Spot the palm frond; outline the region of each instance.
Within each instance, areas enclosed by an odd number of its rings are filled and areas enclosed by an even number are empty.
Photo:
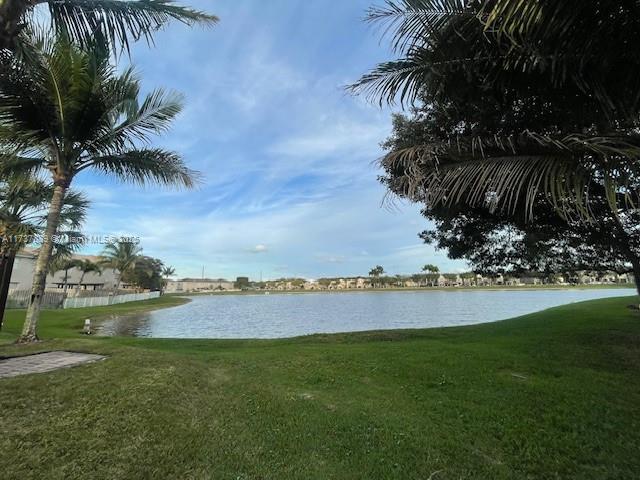
[[[90,205],[88,198],[82,193],[75,190],[68,190],[65,196],[64,203],[61,213],[60,221],[63,228],[73,230],[78,230],[84,222]]]
[[[89,168],[114,176],[123,182],[143,185],[153,183],[169,186],[192,188],[199,182],[199,173],[188,168],[178,154],[160,149],[139,149],[112,155],[93,157],[77,171]]]
[[[105,112],[115,118],[122,113],[120,121],[115,125],[105,122],[103,130],[98,132],[98,138],[89,142],[87,149],[92,152],[105,154],[121,151],[127,148],[133,148],[137,142],[148,144],[150,140],[150,135],[159,134],[168,130],[171,123],[183,108],[183,95],[173,92],[167,92],[161,89],[157,89],[146,96],[141,105],[136,101],[136,96],[132,96],[130,92],[126,92],[119,98],[114,98],[114,109],[110,112]],[[122,81],[122,88],[131,88],[130,82]]]
[[[15,176],[29,176],[38,172],[42,167],[44,160],[42,157],[27,157],[11,153],[7,154],[0,153],[0,180],[6,180]]]
[[[520,208],[531,219],[538,194],[544,194],[549,202],[566,218],[576,216],[584,220],[590,220],[589,197],[593,188],[604,188],[612,210],[640,206],[640,187],[635,180],[640,177],[640,137],[589,137],[585,135],[572,135],[557,138],[524,131],[520,136],[479,138],[457,138],[447,142],[439,142],[396,150],[384,156],[380,163],[389,176],[382,179],[391,191],[401,196],[431,205],[459,205],[480,206],[513,213]]]
[[[218,17],[196,10],[178,5],[169,0],[47,0],[53,24],[57,30],[67,32],[74,41],[84,45],[88,40],[98,36],[104,38],[112,48],[129,51],[131,42],[143,39],[153,45],[153,34],[173,19],[188,25],[201,24],[208,26],[214,25],[219,21]]]
[[[459,19],[463,17],[473,21],[477,21],[476,13],[469,8],[465,0],[386,0],[385,5],[372,7],[367,11],[366,22],[382,25],[383,31],[382,36],[391,35],[392,39],[392,48],[397,52],[405,52],[411,48],[424,46],[431,37],[437,37],[442,29],[453,19]]]
[[[346,88],[354,94],[364,94],[368,99],[377,101],[381,106],[386,102],[393,105],[397,97],[400,96],[400,104],[411,103],[417,98],[432,72],[431,66],[415,58],[407,57],[407,58],[380,64],[371,72],[362,76],[358,81]]]

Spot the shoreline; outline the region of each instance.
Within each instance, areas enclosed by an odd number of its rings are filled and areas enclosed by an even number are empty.
[[[617,284],[607,285],[603,284],[591,285],[537,285],[515,286],[493,286],[471,287],[403,287],[381,288],[353,289],[318,290],[257,290],[239,291],[241,290],[210,292],[175,292],[163,294],[166,297],[182,297],[184,298],[202,296],[249,295],[271,295],[326,294],[364,293],[409,292],[454,292],[458,291],[462,292],[473,291],[512,291],[535,290],[585,290],[608,289],[621,289],[619,290],[631,289],[635,290],[635,285],[631,284]]]

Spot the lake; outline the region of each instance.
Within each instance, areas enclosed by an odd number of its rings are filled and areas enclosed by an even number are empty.
[[[98,335],[115,336],[131,336],[161,338],[281,338],[320,333],[331,333],[389,329],[423,328],[467,325],[497,321],[564,304],[586,300],[636,294],[634,289],[583,289],[533,290],[493,290],[350,292],[330,293],[231,295],[194,296],[189,304],[130,316],[114,317],[103,322],[98,329]]]

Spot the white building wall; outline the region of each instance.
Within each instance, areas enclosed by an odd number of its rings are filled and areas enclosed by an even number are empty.
[[[10,290],[31,290],[33,277],[35,270],[36,256],[28,252],[20,252],[16,257],[10,283]],[[115,288],[116,279],[115,270],[110,268],[104,268],[101,275],[92,272],[85,275],[81,289],[111,289]],[[51,290],[61,288],[64,284],[65,271],[60,271],[52,275],[47,276],[46,289]],[[80,270],[75,268],[68,270],[67,287],[72,289],[76,287],[82,275]],[[79,259],[88,258],[94,261],[97,261],[96,257],[84,256],[77,255],[73,257]]]

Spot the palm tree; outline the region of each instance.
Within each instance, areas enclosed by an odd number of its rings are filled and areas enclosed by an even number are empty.
[[[172,276],[175,275],[175,270],[173,267],[169,266],[164,266],[162,272],[163,277],[167,278],[167,279]]]
[[[75,259],[69,258],[67,256],[63,256],[51,262],[48,270],[48,274],[53,275],[60,271],[64,271],[63,282],[63,291],[67,292],[69,271],[77,267],[78,267],[79,261]]]
[[[640,136],[637,130],[640,111],[640,50],[626,46],[640,44],[640,13],[635,2],[622,3],[597,0],[571,0],[560,2],[525,2],[517,0],[388,0],[384,6],[369,9],[368,21],[381,24],[392,37],[392,44],[400,59],[380,64],[349,88],[356,93],[362,93],[379,102],[410,104],[419,101],[433,105],[447,105],[458,114],[479,98],[493,98],[493,106],[511,108],[513,112],[527,108],[529,99],[539,100],[533,108],[569,100],[580,107],[573,125],[537,131],[529,128],[510,129],[502,123],[479,134],[468,134],[469,122],[460,116],[460,134],[455,138],[437,139],[393,151],[383,158],[382,165],[388,171],[401,171],[390,188],[412,199],[434,205],[467,204],[473,206],[489,204],[493,209],[524,210],[531,219],[536,198],[542,192],[563,216],[592,220],[589,205],[597,196],[592,192],[604,190],[610,207],[616,213],[640,202],[640,161]],[[579,125],[584,110],[593,124]]]
[[[167,287],[166,286],[168,282],[169,278],[175,275],[175,270],[173,267],[169,266],[165,266],[162,271],[162,275],[164,279],[163,282],[163,287]]]
[[[34,9],[41,5],[48,7],[52,26],[58,33],[65,32],[78,44],[86,44],[87,40],[99,37],[106,40],[113,49],[123,48],[128,51],[130,42],[143,38],[149,43],[153,43],[153,34],[173,19],[189,25],[197,24],[213,25],[218,22],[218,17],[177,5],[168,0],[4,0],[0,3],[0,49],[13,48],[18,40],[20,32],[31,22]]]
[[[377,283],[375,285],[380,286],[380,281],[379,283],[380,278],[385,272],[383,267],[379,265],[376,266],[370,270],[369,275],[370,277],[374,278]]]
[[[117,241],[119,242],[110,243],[106,245],[101,255],[102,256],[101,265],[107,267],[114,268],[116,280],[114,287],[116,291],[119,287],[122,276],[126,274],[135,268],[136,262],[140,257],[143,249],[135,243],[131,242]]]
[[[99,264],[92,261],[88,259],[78,261],[76,268],[81,271],[81,275],[77,286],[77,290],[80,290],[85,277],[87,273],[97,273],[98,275],[102,275],[102,268]]]
[[[153,183],[170,186],[192,187],[196,181],[196,173],[187,168],[178,154],[161,149],[148,147],[152,136],[165,131],[182,108],[181,96],[158,90],[153,91],[140,100],[140,83],[132,68],[119,73],[108,63],[108,54],[100,46],[77,47],[63,36],[53,40],[43,36],[32,39],[29,52],[18,61],[11,55],[3,55],[0,64],[0,104],[0,155],[9,163],[25,168],[39,168],[50,172],[54,187],[43,240],[37,260],[32,293],[20,342],[36,341],[36,328],[47,270],[53,246],[52,239],[58,229],[64,198],[74,178],[86,169],[113,176],[120,181],[138,184]]]
[[[0,329],[2,325],[15,258],[17,253],[28,244],[33,242],[42,232],[46,221],[46,214],[53,191],[53,186],[46,183],[39,179],[21,176],[7,176],[4,182],[0,182]],[[88,202],[83,195],[70,190],[66,194],[61,215],[61,225],[58,230],[61,234],[54,251],[63,251],[72,249],[81,243],[70,244],[70,241],[76,241],[80,235],[77,231],[85,218]]]
[[[439,273],[439,267],[435,266],[437,265],[429,264],[427,264],[422,267],[422,271],[426,272],[427,273],[433,273],[431,274]]]
[[[429,279],[431,283],[432,288],[433,287],[436,280],[438,279],[439,269],[436,265],[431,264],[427,264],[423,266],[422,271],[427,273],[427,279]]]

